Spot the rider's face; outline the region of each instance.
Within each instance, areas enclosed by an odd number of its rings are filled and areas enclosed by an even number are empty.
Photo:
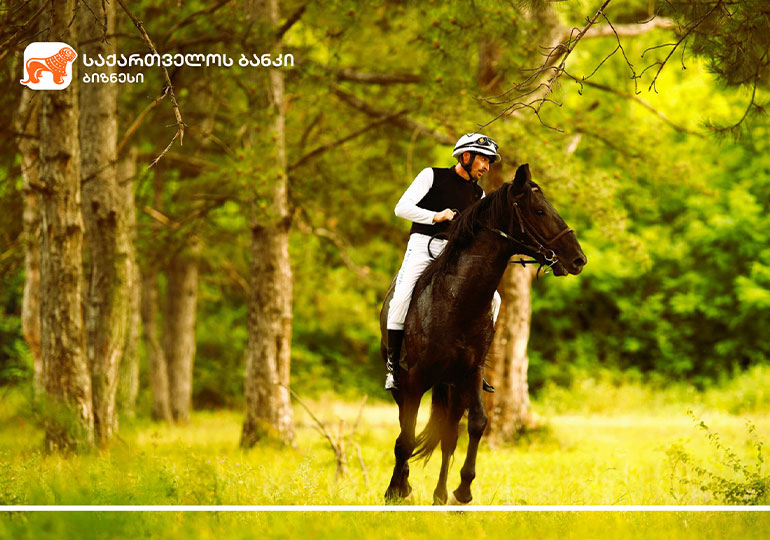
[[[471,168],[471,175],[474,179],[479,180],[482,176],[488,172],[490,165],[490,158],[482,154],[477,154],[475,159]]]

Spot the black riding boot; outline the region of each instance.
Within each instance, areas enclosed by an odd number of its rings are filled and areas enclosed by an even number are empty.
[[[387,329],[387,342],[388,342],[386,367],[388,372],[386,377],[385,390],[397,390],[399,387],[399,376],[400,368],[399,363],[404,334],[404,330],[395,330]]]

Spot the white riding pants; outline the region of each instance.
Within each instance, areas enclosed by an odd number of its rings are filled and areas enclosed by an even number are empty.
[[[432,253],[435,258],[442,252],[446,245],[446,240],[436,238],[430,243],[431,237],[418,233],[410,235],[402,265],[397,276],[395,290],[389,306],[387,325],[387,329],[394,330],[402,330],[415,285],[421,274],[432,260],[428,252],[428,242]],[[493,324],[497,321],[502,298],[496,290],[492,301],[493,317]]]

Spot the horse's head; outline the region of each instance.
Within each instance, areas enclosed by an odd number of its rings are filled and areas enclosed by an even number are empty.
[[[553,267],[554,275],[579,274],[587,261],[576,236],[546,198],[539,186],[531,180],[531,175],[528,164],[523,164],[517,169],[513,182],[508,184],[508,199],[511,209],[510,235],[517,239],[524,247],[525,254],[532,256],[542,264]]]

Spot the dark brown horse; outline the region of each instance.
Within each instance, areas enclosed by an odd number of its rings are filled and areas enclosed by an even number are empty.
[[[518,167],[513,183],[506,183],[467,209],[453,222],[445,250],[426,270],[417,282],[405,322],[405,335],[398,389],[392,392],[398,405],[401,431],[395,443],[395,468],[385,496],[388,501],[406,497],[411,491],[408,460],[412,457],[428,458],[440,442],[442,453],[441,473],[434,494],[434,504],[446,504],[449,462],[457,443],[459,422],[467,410],[469,439],[466,459],[461,471],[461,484],[453,493],[458,502],[467,503],[472,499],[470,486],[475,476],[476,453],[487,421],[481,395],[482,367],[493,338],[491,301],[511,257],[517,253],[532,256],[541,264],[551,267],[555,275],[580,274],[587,260],[575,235],[545,197],[538,185],[531,181],[529,168],[527,164]],[[421,397],[433,387],[431,416],[424,430],[416,439],[415,426]],[[392,284],[381,311],[382,353],[386,359],[387,311],[393,289]]]

